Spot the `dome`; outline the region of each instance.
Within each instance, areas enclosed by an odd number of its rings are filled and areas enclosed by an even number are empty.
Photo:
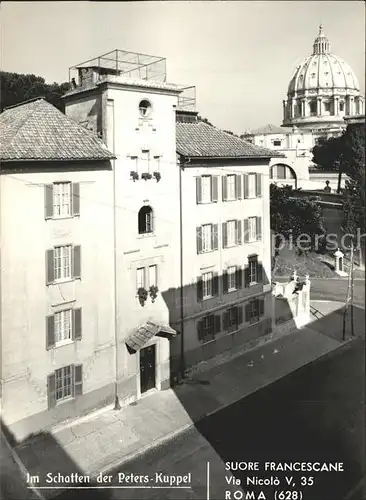
[[[343,60],[331,53],[329,40],[324,33],[322,25],[320,25],[318,35],[314,40],[312,54],[306,57],[296,69],[289,84],[287,94],[287,100],[283,101],[283,126],[288,126],[315,130],[330,127],[340,128],[344,127],[344,117],[351,115],[362,115],[364,111],[364,98],[360,94],[358,80],[349,65]]]
[[[288,91],[289,97],[296,92],[302,92],[319,88],[328,89],[337,88],[359,90],[359,83],[354,73],[348,64],[337,56],[330,53],[330,43],[324,34],[322,26],[320,26],[318,36],[314,42],[312,55],[305,58],[302,62],[296,69],[288,87]]]

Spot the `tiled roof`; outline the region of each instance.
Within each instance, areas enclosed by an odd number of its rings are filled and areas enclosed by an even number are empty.
[[[292,129],[288,129],[274,125],[270,124],[261,127],[257,129],[250,131],[249,135],[257,135],[276,134],[283,134],[290,133]]]
[[[189,157],[204,157],[227,158],[252,157],[269,157],[284,156],[270,149],[258,147],[252,144],[203,122],[186,123],[176,122],[176,138],[177,142],[176,149],[178,154]]]
[[[52,105],[43,99],[38,99],[6,109],[0,116],[0,161],[21,161],[46,160],[50,161],[81,160],[103,160],[112,159],[114,156],[96,135],[67,117]]]

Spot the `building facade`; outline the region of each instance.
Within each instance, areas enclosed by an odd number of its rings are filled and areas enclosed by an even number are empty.
[[[1,186],[2,270],[1,275],[2,347],[3,361],[1,368],[3,421],[19,439],[60,422],[114,402],[116,408],[133,402],[144,396],[169,387],[172,375],[221,351],[263,336],[271,331],[269,192],[269,161],[276,152],[254,146],[197,120],[197,113],[179,112],[181,87],[166,83],[161,59],[136,64],[134,75],[122,69],[125,58],[131,66],[132,55],[117,50],[118,68],[104,66],[101,59],[77,66],[78,80],[72,79],[72,88],[65,96],[65,115],[41,99],[8,109],[0,115],[1,136]]]
[[[340,135],[345,128],[345,119],[348,115],[357,116],[364,116],[364,98],[360,93],[360,88],[357,78],[348,64],[343,60],[331,53],[329,40],[325,35],[321,25],[318,34],[314,42],[312,54],[306,57],[296,68],[288,86],[287,99],[283,101],[283,122],[281,127],[268,125],[244,134],[243,137],[256,145],[281,151],[287,158],[279,163],[275,158],[271,160],[271,177],[277,183],[295,185],[304,189],[321,189],[325,188],[325,183],[310,171],[315,167],[312,161],[312,148],[316,145],[320,138],[328,138]],[[330,176],[330,185],[332,189],[337,189],[337,176]]]

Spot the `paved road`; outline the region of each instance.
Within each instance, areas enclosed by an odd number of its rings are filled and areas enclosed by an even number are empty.
[[[344,302],[347,295],[348,281],[347,279],[311,279],[311,300],[328,300]],[[354,280],[354,304],[360,307],[365,307],[365,280]]]
[[[225,477],[232,477],[224,470],[226,462],[259,462],[260,472],[249,473],[253,476],[262,477],[279,476],[282,485],[276,490],[299,491],[301,475],[309,483],[314,479],[314,485],[302,486],[303,500],[344,500],[349,491],[361,481],[364,456],[364,341],[359,338],[350,344],[343,346],[330,354],[249,396],[197,424],[195,428],[165,445],[154,450],[120,468],[116,473],[145,475],[152,479],[147,485],[155,485],[155,472],[172,475],[192,473],[192,489],[125,489],[64,495],[60,497],[64,500],[73,498],[122,500],[149,499],[203,500],[207,498],[207,462],[210,463],[210,500],[233,498],[225,495],[225,491],[242,490],[240,486],[228,486]],[[271,462],[298,461],[343,462],[345,472],[285,473],[297,484],[292,488],[283,486],[284,472],[262,473],[264,461]],[[254,492],[255,496],[235,497],[274,500],[273,487],[242,486],[244,490]],[[248,476],[247,472],[234,471],[235,478],[244,485]],[[359,500],[363,498],[360,490],[353,493],[352,500]],[[292,492],[283,498],[298,499]],[[261,490],[265,496],[259,496]]]

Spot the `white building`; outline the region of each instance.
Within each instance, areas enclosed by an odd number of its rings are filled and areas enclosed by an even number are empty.
[[[314,42],[312,54],[304,58],[301,64],[297,66],[288,86],[287,99],[283,101],[283,120],[282,127],[267,125],[241,136],[256,145],[269,148],[282,152],[287,157],[279,163],[275,158],[271,162],[271,176],[273,180],[281,184],[291,184],[304,189],[321,189],[325,187],[325,180],[329,177],[331,188],[337,188],[337,175],[316,174],[308,170],[316,166],[312,162],[312,150],[321,136],[327,138],[340,135],[346,126],[344,118],[349,115],[362,116],[364,112],[364,98],[360,93],[359,83],[353,71],[345,61],[330,52],[330,42],[325,35],[322,26],[319,26],[319,33]]]

